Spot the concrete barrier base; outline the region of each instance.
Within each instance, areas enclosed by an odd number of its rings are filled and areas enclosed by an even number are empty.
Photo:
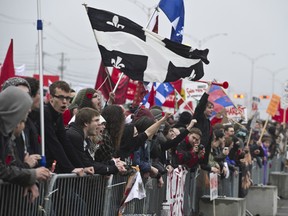
[[[215,200],[215,205],[216,215],[219,216],[232,216],[230,215],[237,216],[245,216],[246,206],[246,200],[242,198],[226,197],[224,198],[220,197]],[[200,200],[199,206],[200,210],[200,214],[204,216],[213,216],[213,201],[210,201],[210,197],[208,196],[203,196]]]
[[[273,185],[277,186],[278,190],[278,196],[282,198],[283,199],[288,199],[288,173],[282,172],[271,172],[269,176],[269,182],[272,186]]]
[[[248,195],[246,197],[247,210],[253,214],[254,215],[258,214],[262,216],[275,216],[277,212],[277,203],[278,191],[276,186],[268,186],[264,185],[266,186],[251,186],[249,189]]]

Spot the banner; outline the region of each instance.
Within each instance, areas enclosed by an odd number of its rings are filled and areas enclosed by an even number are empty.
[[[215,173],[211,173],[209,174],[210,184],[210,201],[211,201],[217,198],[218,196],[218,175]]]
[[[279,104],[281,99],[280,96],[279,96],[275,94],[273,94],[269,104],[266,111],[269,115],[274,116],[277,112]]]

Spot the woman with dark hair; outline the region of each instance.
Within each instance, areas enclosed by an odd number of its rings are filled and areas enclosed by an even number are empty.
[[[107,161],[108,161],[117,156],[115,151],[119,150],[122,134],[124,129],[125,121],[125,116],[121,107],[117,105],[109,105],[104,108],[101,114],[104,118],[106,122],[105,128],[102,134],[102,142],[99,146],[99,148],[95,153],[95,160],[100,162]]]

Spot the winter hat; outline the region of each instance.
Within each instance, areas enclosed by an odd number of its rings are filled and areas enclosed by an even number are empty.
[[[75,106],[73,105],[77,104],[79,109],[83,108],[84,107],[88,107],[93,108],[92,105],[92,99],[95,92],[96,94],[96,90],[92,88],[84,88],[79,91],[75,97],[71,105],[71,106]]]
[[[158,109],[151,109],[150,111],[154,117],[155,119],[160,120],[162,117],[162,111]]]
[[[135,127],[137,128],[138,132],[138,133],[142,133],[143,132],[148,128],[155,123],[155,119],[154,121],[153,119],[148,117],[149,116],[143,116],[136,121],[135,122]]]
[[[151,120],[155,120],[154,116],[152,114],[149,109],[148,109],[144,107],[140,107],[134,114],[133,121],[135,122],[141,118],[145,116],[148,116],[146,117],[153,119]]]
[[[179,122],[184,124],[185,125],[189,124],[191,122],[192,118],[192,114],[186,111],[185,111],[181,113],[179,117],[179,121],[178,119]]]
[[[26,117],[28,112],[31,107],[32,103],[32,100],[30,96],[25,92],[18,88],[14,86],[8,86],[7,88],[0,93],[0,133],[6,136],[12,131],[21,120],[26,120]]]
[[[21,85],[26,86],[29,90],[29,94],[31,94],[31,89],[29,83],[24,79],[20,77],[13,77],[8,79],[3,83],[2,87],[2,91],[8,87],[9,86],[17,86]]]

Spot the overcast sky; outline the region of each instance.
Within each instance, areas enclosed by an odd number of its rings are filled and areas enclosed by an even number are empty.
[[[288,79],[288,30],[287,26],[288,18],[288,0],[184,0],[185,8],[184,43],[196,48],[207,48],[211,51],[208,56],[210,64],[205,66],[205,75],[202,80],[216,79],[220,81],[228,81],[230,85],[229,95],[236,93],[250,94],[250,88],[252,59],[256,59],[254,70],[254,96],[272,93],[272,73],[275,73],[275,93],[281,96],[284,82]],[[157,4],[159,0],[93,0],[89,1],[71,0],[41,0],[41,18],[44,22],[43,36],[44,66],[44,73],[60,75],[58,67],[60,66],[61,53],[64,53],[64,80],[68,81],[73,87],[82,86],[94,86],[100,62],[100,54],[85,10],[81,3],[86,3],[90,6],[111,11],[127,17],[141,25],[146,26],[149,15]],[[1,0],[0,5],[0,63],[4,60],[11,38],[14,38],[14,66],[26,65],[27,76],[37,72],[37,52],[38,35],[35,24],[37,17],[37,0]],[[160,14],[159,34],[169,38],[170,34],[170,27],[167,23],[166,17]]]

